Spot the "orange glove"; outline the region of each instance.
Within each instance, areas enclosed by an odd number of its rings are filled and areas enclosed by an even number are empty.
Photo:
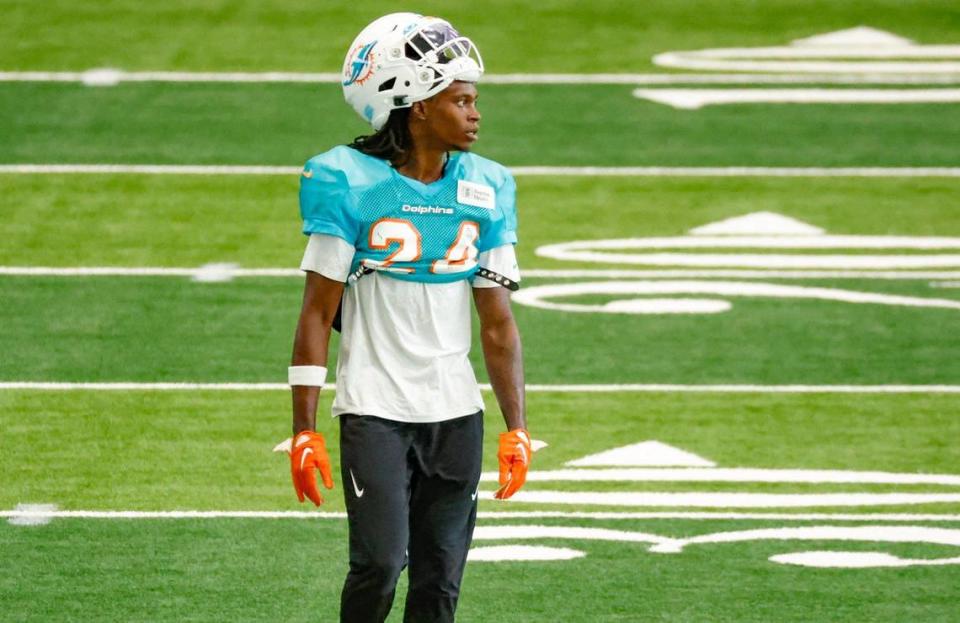
[[[494,493],[494,498],[504,500],[509,498],[521,488],[525,482],[532,454],[531,441],[528,433],[525,429],[520,428],[500,434],[498,455],[499,467],[499,480],[500,488]]]
[[[274,452],[287,452],[290,458],[292,478],[295,491],[301,504],[308,497],[318,507],[324,502],[317,486],[316,470],[320,471],[324,486],[328,489],[332,489],[334,484],[332,478],[331,465],[323,436],[319,433],[305,430],[279,444],[274,448]]]

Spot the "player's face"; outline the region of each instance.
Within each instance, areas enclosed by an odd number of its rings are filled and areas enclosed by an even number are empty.
[[[437,141],[443,145],[446,150],[468,151],[478,137],[480,114],[477,108],[478,92],[475,84],[461,81],[456,81],[428,101],[429,110],[427,116],[427,124]]]

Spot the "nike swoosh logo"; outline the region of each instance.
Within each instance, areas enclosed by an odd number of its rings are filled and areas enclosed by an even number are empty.
[[[303,470],[305,461],[309,454],[312,454],[313,452],[312,448],[306,448],[303,452],[301,456],[300,467],[301,470]]]
[[[305,178],[312,178],[313,174],[312,170],[304,170],[302,174]]]
[[[356,497],[358,498],[362,497],[364,493],[364,489],[359,488],[356,481],[356,480],[351,468],[349,471],[353,485]]]
[[[529,460],[525,446],[521,445],[518,445],[517,448],[521,456],[520,459],[523,464],[528,464]]]
[[[479,485],[478,483],[477,488],[473,494],[471,496],[471,500],[474,501],[476,500],[478,495],[479,489]]]

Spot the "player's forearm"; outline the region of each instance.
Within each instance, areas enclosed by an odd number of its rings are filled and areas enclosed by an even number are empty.
[[[328,348],[331,328],[322,321],[320,315],[307,309],[301,315],[296,334],[291,362],[291,366],[321,366],[326,367],[328,358]],[[293,427],[294,434],[304,430],[316,430],[316,413],[321,387],[296,385],[292,387]]]
[[[299,386],[291,387],[292,391],[293,414],[292,427],[292,431],[294,435],[305,430],[316,430],[316,413],[320,389],[316,387]]]
[[[486,366],[489,378],[508,430],[519,428],[526,428],[524,377],[520,334],[511,317],[508,321],[481,328],[481,339]]]

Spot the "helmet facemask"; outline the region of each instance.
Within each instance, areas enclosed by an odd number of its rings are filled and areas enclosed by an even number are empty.
[[[437,20],[405,36],[405,56],[418,66],[417,79],[423,85],[429,85],[430,96],[449,85],[453,80],[458,79],[476,83],[483,71],[483,63],[478,50],[471,40],[462,36],[446,21]]]

